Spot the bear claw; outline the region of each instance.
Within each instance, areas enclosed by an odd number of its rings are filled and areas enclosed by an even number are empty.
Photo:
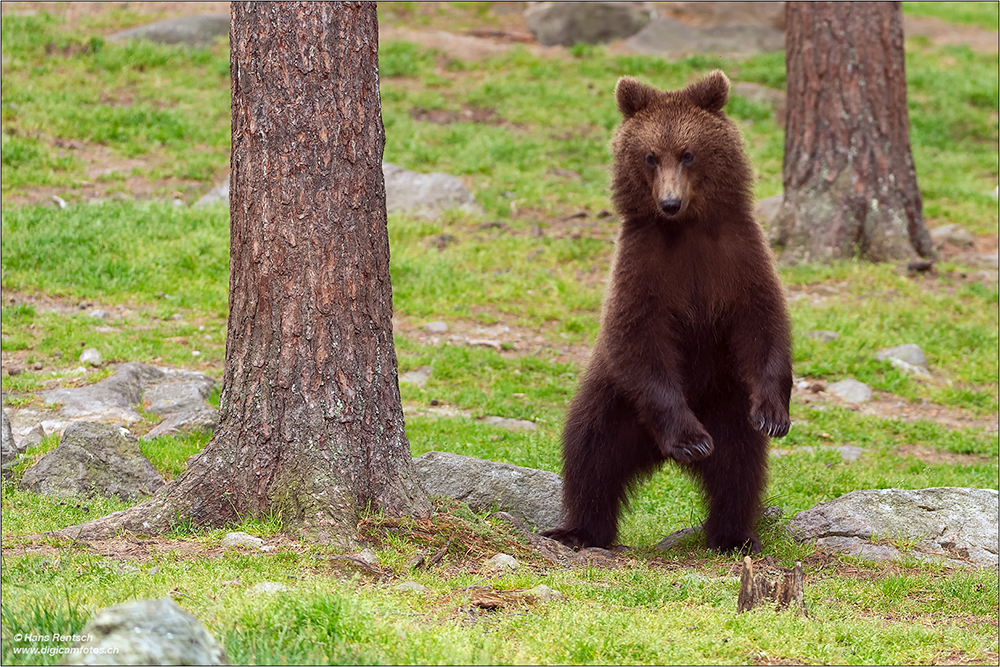
[[[714,451],[714,443],[710,440],[706,440],[677,447],[670,448],[669,457],[680,463],[687,463],[706,458]]]
[[[790,426],[788,423],[777,423],[768,421],[763,417],[759,415],[754,415],[751,418],[756,429],[773,438],[779,438],[788,434]]]

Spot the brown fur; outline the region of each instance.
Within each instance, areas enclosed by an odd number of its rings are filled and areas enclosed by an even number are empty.
[[[761,231],[752,217],[751,170],[738,128],[722,114],[730,82],[719,70],[680,91],[657,91],[629,77],[620,78],[615,93],[624,120],[613,137],[613,199],[623,218],[599,333],[587,373],[569,411],[564,432],[564,524],[545,534],[571,546],[607,546],[616,540],[619,514],[633,485],[669,459],[680,463],[700,480],[707,495],[708,515],[704,528],[708,545],[714,549],[760,551],[754,528],[766,483],[768,436],[783,437],[789,429],[788,407],[792,381],[790,331],[782,291]]]

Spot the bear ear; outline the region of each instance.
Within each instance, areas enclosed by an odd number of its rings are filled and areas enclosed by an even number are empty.
[[[615,88],[615,94],[618,108],[625,119],[629,119],[637,113],[647,107],[654,99],[657,94],[656,90],[642,83],[630,76],[621,76],[618,81]]]
[[[727,76],[720,70],[715,70],[702,80],[688,86],[682,91],[696,106],[713,113],[720,111],[725,105],[727,101],[730,87],[730,82]]]

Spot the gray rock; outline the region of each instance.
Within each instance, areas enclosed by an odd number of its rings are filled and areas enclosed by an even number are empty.
[[[444,173],[432,173],[426,174],[410,171],[389,163],[382,164],[385,183],[387,212],[404,211],[421,217],[436,218],[444,211],[450,209],[459,209],[468,213],[482,213],[482,208],[458,178]],[[230,177],[218,185],[196,202],[195,207],[206,206],[216,202],[229,204]]]
[[[784,449],[771,449],[771,455],[779,458],[797,452],[803,452],[812,453],[816,451],[837,451],[845,461],[853,461],[859,459],[867,450],[857,446],[851,445],[822,445],[820,446],[801,446],[792,450]]]
[[[148,401],[152,412],[165,417],[164,421],[144,436],[147,440],[163,435],[176,435],[197,430],[213,431],[218,422],[218,410],[203,401],[214,385],[214,380],[200,373],[162,369],[134,362],[116,365],[112,376],[96,384],[78,388],[66,388],[40,392],[39,397],[48,404],[61,404],[58,413],[61,420],[45,423],[51,430],[58,431],[75,422],[84,421],[102,421],[132,423],[141,421],[142,417],[132,406]]]
[[[219,410],[208,404],[203,404],[202,406],[186,411],[166,415],[163,420],[143,436],[143,440],[151,440],[158,437],[165,436],[177,437],[189,433],[200,432],[211,433],[217,428],[219,421]]]
[[[509,511],[515,516],[540,531],[556,527],[562,515],[561,491],[562,479],[554,473],[443,452],[429,452],[413,460],[417,481],[427,494],[451,497],[467,503],[473,511],[483,511],[495,508]]]
[[[703,534],[703,529],[701,525],[693,527],[685,528],[674,532],[669,535],[656,544],[654,548],[658,550],[670,550],[691,539],[695,536],[699,536]]]
[[[418,594],[422,594],[426,593],[428,589],[424,586],[416,582],[407,580],[398,584],[393,587],[394,590]]]
[[[482,209],[473,196],[457,177],[442,173],[431,173],[427,174],[410,171],[389,163],[382,164],[385,181],[386,201],[387,212],[404,211],[421,217],[436,218],[444,211],[450,209],[459,209],[468,213],[482,213]]]
[[[448,327],[447,323],[440,321],[432,321],[434,322],[429,322],[423,325],[423,329],[428,333],[444,333],[448,331]]]
[[[262,539],[240,531],[226,533],[219,544],[223,548],[231,548],[242,547],[252,549],[257,549],[263,545]]]
[[[21,483],[22,487],[41,494],[63,497],[99,495],[133,501],[152,494],[165,482],[142,453],[137,440],[127,429],[110,424],[78,422],[67,427],[59,446],[25,471]]]
[[[93,348],[89,348],[82,351],[79,359],[81,363],[95,367],[99,367],[102,365],[103,361],[102,357],[97,349]]]
[[[486,569],[500,572],[509,571],[513,571],[519,568],[519,563],[515,558],[507,554],[502,553],[498,553],[487,561],[485,565]]]
[[[524,430],[529,431],[533,431],[537,430],[537,425],[533,422],[525,420],[495,416],[486,416],[480,421],[485,424],[507,429],[513,431]]]
[[[365,548],[356,555],[358,559],[374,567],[379,567],[380,563],[376,554],[369,548]]]
[[[167,375],[159,369],[134,362],[122,364],[116,367],[114,375],[96,384],[78,388],[65,388],[39,392],[39,396],[43,402],[61,404],[58,415],[70,421],[99,420],[115,421],[128,423],[141,421],[141,417],[132,406],[141,402],[143,390],[146,384],[164,379]]]
[[[865,403],[872,399],[873,393],[870,387],[864,383],[850,378],[837,382],[828,384],[826,388],[826,392],[838,397],[847,402],[854,403]]]
[[[904,344],[897,346],[881,350],[876,355],[877,360],[882,361],[889,360],[890,362],[893,360],[901,361],[912,366],[927,368],[927,363],[925,353],[920,347],[914,344]]]
[[[196,665],[229,664],[225,651],[199,620],[168,598],[155,600],[135,600],[103,609],[84,627],[80,635],[89,639],[74,644],[79,648],[89,649],[70,653],[64,658],[64,664],[75,665],[99,664],[134,665]]]
[[[511,595],[516,598],[531,598],[543,601],[563,600],[565,597],[562,593],[551,588],[543,584],[540,584],[527,590],[512,592]]]
[[[149,404],[147,410],[161,416],[199,409],[205,405],[205,401],[210,394],[215,382],[212,378],[202,375],[192,379],[167,380],[148,386],[143,393],[143,402]]]
[[[0,440],[2,440],[2,444],[0,444],[0,467],[4,479],[10,477],[10,468],[15,465],[20,455],[25,449],[19,448],[13,436],[11,429],[10,423],[5,410],[0,409],[0,414],[2,414],[2,426],[0,426]]]
[[[400,382],[405,382],[417,385],[418,386],[424,386],[432,373],[432,366],[422,366],[414,370],[407,372],[399,376]]]
[[[108,313],[101,309],[96,309],[89,313],[90,317],[98,319],[107,319]]]
[[[288,590],[287,586],[277,582],[267,581],[263,581],[253,586],[250,590],[251,593],[274,594],[285,592]]]
[[[816,339],[820,340],[822,342],[830,342],[840,337],[839,332],[824,330],[812,330],[804,333],[807,338]]]
[[[846,550],[862,557],[881,558],[896,558],[901,549],[872,549],[871,537],[914,543],[913,555],[922,560],[936,560],[956,565],[998,566],[998,495],[996,490],[952,487],[938,487],[918,490],[886,489],[855,491],[797,514],[787,526],[788,532],[799,542],[817,538],[817,545],[833,550]]]
[[[39,423],[29,430],[21,444],[21,446],[25,451],[29,448],[37,446],[47,435],[42,424]]]
[[[673,57],[695,53],[709,53],[720,56],[738,58],[751,56],[756,54],[784,50],[784,33],[769,26],[755,25],[737,25],[700,28],[669,18],[655,18],[643,30],[626,41],[625,47],[635,53],[663,55]]]
[[[651,19],[650,10],[641,3],[627,2],[538,2],[524,11],[523,17],[528,27],[539,43],[546,46],[571,46],[579,42],[591,44],[603,43],[632,36],[648,25]]]
[[[975,237],[963,227],[958,224],[948,224],[929,230],[931,238],[936,248],[942,248],[946,243],[960,248],[967,248],[975,245]]]
[[[210,47],[218,36],[228,36],[230,28],[230,16],[226,14],[215,14],[174,18],[130,29],[110,35],[107,39],[115,41],[124,41],[138,39],[144,39],[160,44],[184,44],[196,48]]]
[[[670,12],[673,16],[682,18],[701,27],[740,25],[753,25],[768,26],[780,31],[785,31],[785,2],[733,2],[705,1],[692,1],[671,3]]]
[[[216,186],[204,195],[195,203],[194,207],[202,207],[217,203],[223,203],[228,206],[229,202],[230,180],[230,176],[227,176],[223,182]]]
[[[991,269],[995,271],[998,267],[998,253],[967,253],[957,256],[955,260],[973,268]]]

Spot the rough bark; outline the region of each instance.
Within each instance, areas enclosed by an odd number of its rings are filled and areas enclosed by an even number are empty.
[[[179,477],[145,504],[63,532],[88,538],[121,528],[138,532],[158,532],[178,523],[218,526],[246,517],[280,513],[286,527],[310,540],[351,544],[359,513],[369,505],[393,515],[428,513],[430,503],[415,481],[401,407],[391,321],[392,309],[382,158],[384,139],[378,84],[376,4],[372,3],[233,3],[231,27],[232,145],[230,311],[219,428],[205,449]]]
[[[909,260],[933,256],[934,249],[923,220],[922,203],[910,147],[901,6],[898,2],[787,2],[786,11],[787,113],[783,173],[785,200],[775,222],[777,244],[784,247],[782,262],[824,261],[857,256],[873,261]]]

